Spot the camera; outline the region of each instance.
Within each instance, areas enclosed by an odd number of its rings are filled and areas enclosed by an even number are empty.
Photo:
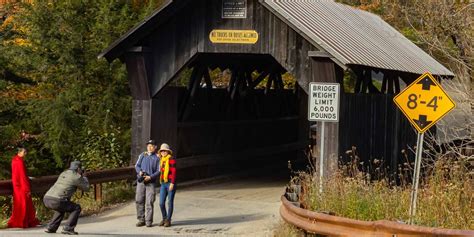
[[[81,169],[81,175],[85,177],[88,175],[86,174],[90,171],[83,169]]]
[[[145,176],[149,176],[148,175],[146,172],[142,172],[142,175],[138,177],[137,182],[141,183],[144,182]]]

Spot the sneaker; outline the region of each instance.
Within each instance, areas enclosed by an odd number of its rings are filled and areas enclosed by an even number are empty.
[[[62,232],[60,233],[67,235],[78,235],[78,232],[76,232],[73,230],[62,230]]]
[[[145,222],[141,221],[139,221],[136,225],[136,227],[140,227],[145,226]]]
[[[152,227],[152,223],[148,223],[147,222],[146,227]]]
[[[164,227],[170,227],[171,225],[171,224],[170,220],[165,220],[164,225]]]
[[[48,233],[56,233],[56,230],[53,230],[47,229],[43,232]]]
[[[164,226],[166,220],[165,219],[161,221],[158,225],[159,226]]]

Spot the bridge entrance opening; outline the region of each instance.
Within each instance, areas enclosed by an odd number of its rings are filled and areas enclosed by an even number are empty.
[[[302,128],[307,127],[306,109],[307,111],[306,95],[293,76],[284,69],[271,55],[202,53],[196,55],[153,99],[151,128],[151,137],[161,137],[160,142],[170,142],[176,150],[175,154],[178,158],[181,179],[194,179],[226,174],[248,172],[249,174],[269,171],[273,174],[288,177],[289,172],[288,165],[295,169],[305,162],[304,148],[308,145],[308,130]]]

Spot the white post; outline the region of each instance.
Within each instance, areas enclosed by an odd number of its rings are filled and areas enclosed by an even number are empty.
[[[424,133],[418,133],[417,140],[417,146],[415,162],[414,172],[412,184],[411,200],[410,207],[410,218],[409,223],[413,225],[415,214],[416,214],[417,198],[418,189],[420,176],[421,164],[423,149],[423,147]]]
[[[323,171],[324,161],[324,135],[325,131],[324,130],[325,126],[325,122],[323,120],[321,123],[321,130],[320,147],[320,151],[319,174],[319,192],[322,193],[323,191],[323,175],[324,169]]]

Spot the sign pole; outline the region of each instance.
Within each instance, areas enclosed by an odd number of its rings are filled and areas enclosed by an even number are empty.
[[[419,184],[423,146],[424,132],[426,131],[456,106],[454,102],[442,88],[438,81],[428,72],[426,72],[409,85],[393,99],[396,104],[408,119],[413,126],[418,131],[417,138],[417,145],[414,172],[413,175],[411,196],[409,214],[409,223],[413,224],[416,212],[418,188]]]
[[[320,146],[319,169],[319,193],[323,193],[324,162],[325,154],[324,152],[325,122],[339,122],[339,111],[340,89],[340,84],[338,83],[314,82],[310,82],[308,90],[308,121],[314,121],[321,122],[320,133]]]
[[[323,167],[324,163],[323,159],[324,155],[324,133],[325,123],[323,120],[321,123],[320,149],[319,169],[319,192],[322,193],[323,191]]]
[[[418,133],[417,139],[416,154],[414,172],[412,184],[411,200],[410,209],[410,219],[408,223],[413,224],[416,212],[417,198],[419,182],[420,177],[421,163],[423,150],[424,134],[425,133]]]

